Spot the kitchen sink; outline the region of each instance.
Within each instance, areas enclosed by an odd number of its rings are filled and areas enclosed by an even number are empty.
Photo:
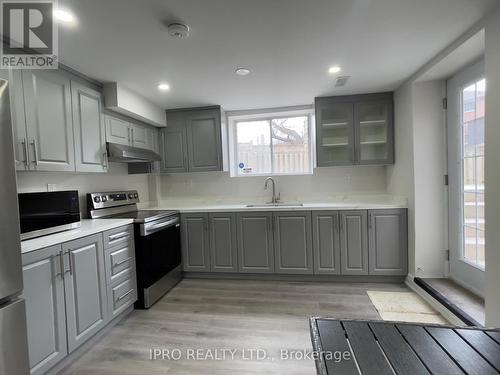
[[[255,204],[249,204],[245,206],[249,208],[270,207],[302,207],[303,205],[303,203],[292,203],[281,202],[277,203],[273,203]]]

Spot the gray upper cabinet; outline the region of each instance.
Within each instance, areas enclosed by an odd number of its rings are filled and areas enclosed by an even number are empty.
[[[187,114],[187,132],[189,169],[191,172],[208,171],[217,171],[222,170],[221,128],[220,109],[214,109],[212,110],[194,111]]]
[[[184,172],[188,171],[186,128],[170,128],[168,127],[160,130],[160,151],[162,158],[160,170],[165,173]]]
[[[275,263],[275,273],[298,274],[313,274],[313,268],[312,242],[311,225],[311,212],[275,212],[273,216]]]
[[[394,163],[394,154],[393,115],[393,102],[391,97],[363,101],[355,103],[354,110],[354,118],[356,134],[356,158],[360,164],[390,164]]]
[[[11,109],[11,119],[13,128],[15,157],[16,170],[28,170],[30,166],[30,161],[28,158],[28,143],[24,107],[24,99],[22,83],[22,70],[14,70],[0,69],[0,78],[5,79],[9,81],[9,90]]]
[[[339,213],[335,211],[314,211],[312,215],[313,241],[314,257],[314,274],[331,274],[336,275],[340,274],[340,244],[339,221]]]
[[[131,146],[145,149],[154,150],[154,139],[155,129],[151,127],[143,125],[131,123],[123,119],[109,115],[106,115],[106,141],[108,142]]]
[[[45,373],[58,362],[67,355],[66,321],[64,295],[64,287],[61,263],[61,245],[57,245],[29,253],[23,254],[23,281],[24,285],[23,296],[26,302],[26,313],[30,369],[30,374],[41,374]]]
[[[392,209],[390,210],[372,210],[368,212],[369,226],[369,271],[370,275],[407,275],[408,252],[407,233],[407,214],[406,209]]]
[[[105,268],[104,261],[103,239],[102,234],[97,234],[62,244],[64,257],[63,261],[65,270],[65,294],[67,321],[68,348],[71,352],[100,330],[108,322]]]
[[[23,70],[22,75],[24,94],[27,135],[29,146],[29,157],[31,164],[30,169],[41,171],[75,171],[75,166],[71,98],[70,80],[56,71],[38,70]]]
[[[274,273],[274,254],[272,220],[272,212],[250,212],[237,214],[238,261],[239,267],[239,272],[246,273]]]
[[[184,271],[205,272],[210,271],[209,248],[208,214],[204,213],[181,214],[182,248],[182,259]]]
[[[352,211],[342,211],[340,214],[340,232],[341,254],[341,273],[344,275],[367,275],[369,270],[368,265],[368,236],[367,211],[363,210],[354,210]]]
[[[229,213],[211,213],[209,216],[210,242],[210,270],[213,272],[238,272],[237,252],[236,215]]]
[[[316,120],[316,135],[317,163],[318,167],[342,165],[361,165],[376,164],[381,165],[394,164],[393,93],[389,93],[328,97],[320,97],[315,99]]]
[[[350,165],[355,163],[353,113],[353,104],[348,102],[338,102],[333,98],[316,98],[316,138],[317,160],[318,166]]]
[[[76,171],[83,172],[107,172],[107,162],[105,126],[104,116],[102,110],[102,97],[101,93],[78,83],[73,81],[71,83],[72,95],[75,154]]]
[[[162,166],[162,171],[167,173],[176,172],[191,172],[218,171],[222,170],[221,113],[221,108],[217,106],[212,108],[167,111],[167,128],[161,130],[162,152],[163,161]]]

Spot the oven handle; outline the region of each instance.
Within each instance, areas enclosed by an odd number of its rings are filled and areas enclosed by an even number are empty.
[[[154,233],[167,228],[174,226],[178,227],[179,226],[180,226],[178,217],[159,222],[155,222],[146,224],[141,224],[140,227],[140,235],[143,236],[147,236]]]

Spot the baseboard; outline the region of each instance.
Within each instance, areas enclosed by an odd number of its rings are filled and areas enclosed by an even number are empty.
[[[414,278],[411,274],[406,277],[405,283],[408,287],[419,295],[445,318],[452,324],[458,326],[467,326],[467,324],[454,314],[447,308],[443,305],[430,294],[414,282]]]
[[[353,275],[312,275],[266,274],[252,274],[230,273],[193,272],[184,272],[184,278],[199,279],[220,279],[227,280],[231,279],[236,280],[277,281],[304,282],[351,282],[384,283],[403,283],[405,280],[405,276]]]
[[[117,316],[100,331],[74,351],[67,356],[60,362],[49,370],[45,375],[54,375],[62,373],[66,369],[87,352],[99,341],[107,334],[111,331],[111,329],[121,321],[127,317],[134,309],[133,305],[132,305]]]

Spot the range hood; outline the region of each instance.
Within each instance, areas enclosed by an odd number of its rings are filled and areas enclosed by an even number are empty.
[[[108,160],[112,162],[133,163],[148,163],[162,160],[161,159],[161,156],[154,152],[153,151],[136,147],[114,143],[107,142]]]

